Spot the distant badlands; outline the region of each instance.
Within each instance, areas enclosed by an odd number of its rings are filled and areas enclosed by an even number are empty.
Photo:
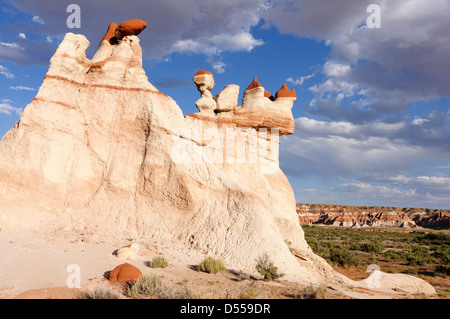
[[[309,204],[297,203],[297,212],[299,219],[301,225],[309,225],[316,224],[320,225],[337,226],[356,228],[367,227],[392,227],[413,228],[418,227],[434,229],[450,229],[450,210],[436,209],[406,208],[373,206],[350,206],[326,204]]]

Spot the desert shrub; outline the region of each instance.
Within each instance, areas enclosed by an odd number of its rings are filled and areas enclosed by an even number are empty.
[[[141,275],[137,281],[129,283],[127,287],[126,295],[134,299],[145,299],[153,297],[163,299],[168,295],[168,288],[164,285],[160,276],[152,275]]]
[[[244,292],[240,294],[240,299],[256,299],[259,295],[258,291],[254,288],[249,288]]]
[[[325,299],[327,292],[327,287],[324,285],[316,287],[315,287],[311,284],[310,286],[306,288],[298,295],[297,296],[298,299]]]
[[[79,299],[120,299],[120,296],[113,291],[109,288],[103,287],[97,287],[93,290],[92,290],[82,293],[79,297]]]
[[[370,243],[365,243],[359,244],[358,250],[365,252],[372,253],[380,253],[384,248],[383,244],[379,242],[368,242]]]
[[[409,251],[405,254],[405,258],[408,263],[408,265],[414,265],[421,266],[425,265],[434,261],[433,257],[429,254],[429,252],[426,248],[419,246],[415,246]]]
[[[404,259],[403,253],[401,252],[396,251],[392,250],[388,250],[382,254],[383,258],[385,258],[392,261],[398,261]]]
[[[284,276],[284,274],[278,272],[278,269],[270,259],[267,253],[266,253],[257,259],[256,267],[255,267],[259,274],[263,275],[265,280],[269,281],[277,279],[283,276]]]
[[[430,245],[432,244],[437,245],[450,245],[450,236],[443,233],[429,233],[427,234],[421,234],[415,238],[415,241],[419,243]]]
[[[450,266],[438,265],[437,267],[436,265],[435,271],[436,273],[441,274],[448,276],[450,276]]]
[[[142,275],[137,281],[129,283],[126,290],[126,295],[131,298],[136,299],[198,299],[202,297],[195,293],[186,286],[182,289],[177,291],[174,288],[167,285],[162,281],[162,277],[155,275]]]
[[[214,274],[225,270],[226,268],[223,260],[221,259],[215,259],[211,257],[207,257],[197,266],[197,270],[200,271],[209,273]]]
[[[168,262],[165,258],[164,256],[160,255],[159,256],[155,256],[149,264],[149,267],[154,268],[165,268],[167,267],[169,263]]]
[[[186,286],[184,286],[184,289],[182,289],[173,293],[169,299],[202,299],[202,295],[198,294]]]
[[[434,247],[434,251],[432,254],[433,257],[437,259],[440,264],[445,265],[449,265],[450,263],[450,250],[448,249],[443,249]]]
[[[360,255],[353,253],[348,249],[347,248],[342,246],[343,245],[336,244],[338,245],[332,245],[329,250],[329,254],[328,259],[331,263],[338,264],[336,265],[347,267],[352,266],[356,266],[362,262],[362,258]]]

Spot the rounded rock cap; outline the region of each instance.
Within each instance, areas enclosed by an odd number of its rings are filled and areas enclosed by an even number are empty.
[[[257,77],[255,77],[253,81],[247,88],[245,91],[247,91],[258,87],[262,87],[262,85],[257,81]]]
[[[147,23],[145,21],[138,19],[132,19],[127,21],[123,22],[119,25],[117,27],[115,31],[115,35],[118,40],[121,40],[123,37],[131,35],[138,35],[147,27]]]
[[[215,83],[214,82],[214,77],[212,73],[208,71],[204,70],[200,70],[195,74],[193,78],[193,82],[197,85],[198,89],[200,87],[206,86],[206,89],[210,91],[214,88]]]
[[[287,85],[285,84],[284,84],[281,89],[277,91],[275,98],[284,97],[291,97],[296,98],[296,94],[294,89],[288,89]]]
[[[205,75],[203,74],[213,75],[210,71],[202,70],[198,71],[194,76],[195,77],[199,75]]]

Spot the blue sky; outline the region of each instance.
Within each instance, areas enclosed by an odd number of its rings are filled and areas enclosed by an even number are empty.
[[[86,54],[91,58],[109,23],[138,18],[146,20],[150,25],[140,36],[144,54],[144,67],[150,80],[158,89],[174,98],[185,114],[197,112],[195,104],[199,94],[192,81],[193,76],[200,68],[214,72],[216,84],[213,95],[230,83],[238,84],[242,91],[256,77],[265,88],[274,94],[284,83],[295,89],[298,97],[293,109],[296,125],[295,133],[282,139],[280,163],[293,188],[298,202],[441,208],[450,209],[450,49],[450,0],[373,0],[367,1],[345,0],[338,1],[276,0],[188,0],[128,1],[125,8],[122,1],[76,1],[81,9],[81,29],[69,29],[66,24],[68,1],[1,0],[0,5],[0,136],[4,135],[18,120],[21,112],[36,94],[48,69],[49,60],[66,32],[83,33],[92,44]],[[370,14],[365,9],[373,3],[381,7],[381,28],[367,28],[366,21]]]

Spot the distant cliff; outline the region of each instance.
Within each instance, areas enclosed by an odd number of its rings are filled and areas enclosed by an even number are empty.
[[[299,203],[297,206],[297,213],[299,217],[300,224],[320,224],[333,226],[352,227],[356,228],[365,227],[400,227],[409,228],[420,227],[434,229],[450,229],[450,210],[434,209],[410,208],[370,206],[350,206],[326,204],[303,204]]]

